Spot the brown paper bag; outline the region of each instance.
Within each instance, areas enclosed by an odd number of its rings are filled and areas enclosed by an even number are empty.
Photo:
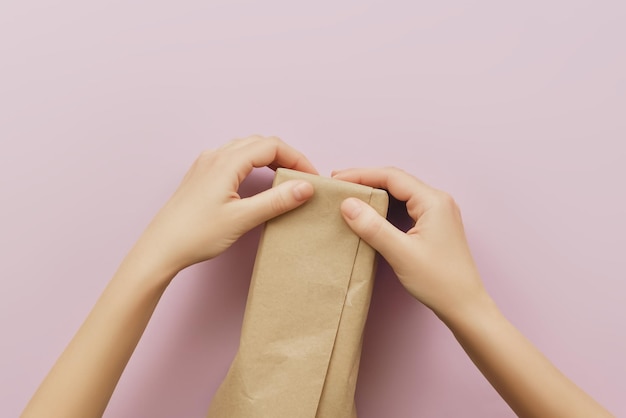
[[[363,332],[372,293],[375,251],[352,232],[341,217],[340,204],[346,197],[356,197],[370,204],[382,215],[386,215],[388,200],[387,192],[369,187],[279,168],[274,181],[274,186],[290,179],[306,179],[314,185],[315,193],[312,199],[301,207],[268,222],[262,236],[256,259],[245,312],[239,349],[225,379],[212,400],[208,418],[356,418],[354,395],[359,365]]]

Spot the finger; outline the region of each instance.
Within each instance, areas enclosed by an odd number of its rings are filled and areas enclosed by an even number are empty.
[[[437,190],[431,187],[404,171],[393,167],[385,168],[355,168],[337,171],[332,173],[333,178],[346,181],[367,185],[373,187],[387,189],[396,199],[407,202],[407,209],[409,214],[415,221],[431,206],[436,195]]]
[[[274,136],[266,137],[256,134],[245,138],[235,139],[226,144],[223,148],[226,150],[238,150],[246,147],[255,142],[268,141],[284,142],[279,138]],[[274,162],[269,164],[266,166],[275,171],[280,166]]]
[[[300,180],[290,180],[251,197],[243,199],[237,202],[243,212],[242,217],[246,231],[268,220],[293,209],[305,203],[314,193],[314,187],[308,182]]]
[[[341,203],[341,211],[345,221],[354,232],[382,255],[392,266],[400,262],[403,257],[404,250],[407,246],[407,236],[396,228],[380,215],[369,205],[357,198],[348,198]]]
[[[413,176],[402,170],[394,167],[387,167],[385,168],[354,168],[335,171],[331,174],[333,178],[385,189],[391,192],[394,196],[400,200],[406,201],[417,191],[423,195],[436,190]]]
[[[244,147],[251,142],[266,138],[261,135],[257,134],[253,134],[255,135],[250,135],[246,137],[233,139],[224,144],[220,148],[220,150],[233,150]]]
[[[317,170],[303,154],[276,137],[271,137],[267,138],[255,138],[245,142],[245,146],[236,148],[237,157],[243,163],[238,171],[240,182],[247,176],[254,167],[270,166],[275,168],[278,167],[283,167],[314,174],[318,174]]]

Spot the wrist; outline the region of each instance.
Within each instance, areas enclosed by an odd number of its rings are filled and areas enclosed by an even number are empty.
[[[436,315],[454,332],[458,328],[466,326],[466,324],[474,324],[482,322],[485,318],[489,318],[500,315],[499,309],[494,301],[484,288],[481,288],[472,295],[464,298],[462,301],[450,304],[444,309],[433,310]]]
[[[121,275],[128,276],[141,283],[150,286],[154,286],[165,289],[180,270],[174,263],[169,262],[167,257],[159,252],[154,244],[142,238],[136,243],[123,260],[116,275]]]

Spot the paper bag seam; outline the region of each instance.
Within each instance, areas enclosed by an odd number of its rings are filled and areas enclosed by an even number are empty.
[[[359,236],[358,241],[353,258],[352,266],[346,288],[346,291],[342,307],[340,312],[334,339],[327,365],[326,376],[328,375],[328,370],[332,359],[339,330],[345,307],[346,301],[348,297],[348,292],[353,278],[356,262],[357,257],[363,240]],[[326,385],[326,381],[325,380],[320,392],[318,401],[318,405],[315,414],[316,418],[318,413],[321,399]],[[373,193],[374,188],[370,188],[370,192],[367,203],[371,203],[371,200]]]

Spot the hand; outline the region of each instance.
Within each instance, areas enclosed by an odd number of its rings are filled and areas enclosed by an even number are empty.
[[[470,302],[481,300],[486,294],[467,244],[459,208],[448,194],[430,187],[403,171],[395,168],[351,169],[334,172],[333,178],[386,189],[396,198],[406,202],[408,213],[416,223],[406,234],[396,228],[378,214],[368,205],[357,199],[347,199],[342,203],[341,210],[347,224],[387,260],[406,289],[416,298],[428,306],[439,315],[445,315],[462,308]]]
[[[255,167],[269,166],[274,169],[279,166],[312,173],[317,173],[311,163],[300,153],[276,137],[252,136],[244,139],[234,140],[216,150],[203,152],[192,165],[176,191],[150,224],[137,244],[143,248],[149,246],[150,252],[159,263],[158,269],[176,272],[190,265],[215,257],[226,249],[244,233],[269,219],[303,204],[313,193],[313,185],[303,181],[290,181],[251,197],[242,200],[237,192],[240,184]]]
[[[123,262],[83,324],[24,410],[22,417],[102,417],[112,393],[156,306],[172,277],[180,270],[190,265],[216,256],[227,248],[246,231],[267,220],[302,204],[314,193],[312,185],[303,181],[292,181],[242,200],[237,193],[239,185],[254,168],[268,165],[274,167],[282,166],[312,173],[317,172],[304,156],[275,137],[268,138],[254,137],[232,141],[215,151],[203,152],[187,173],[178,189],[156,216]]]
[[[407,290],[415,297],[431,308],[448,326],[478,368],[519,417],[565,416],[570,417],[612,417],[610,413],[568,379],[557,369],[503,316],[482,285],[467,243],[458,206],[448,194],[430,187],[397,168],[380,169],[350,169],[333,173],[334,178],[386,189],[396,198],[406,202],[408,213],[416,223],[406,234],[395,228],[361,200],[350,198],[342,202],[341,211],[348,225],[360,236],[386,258]]]

